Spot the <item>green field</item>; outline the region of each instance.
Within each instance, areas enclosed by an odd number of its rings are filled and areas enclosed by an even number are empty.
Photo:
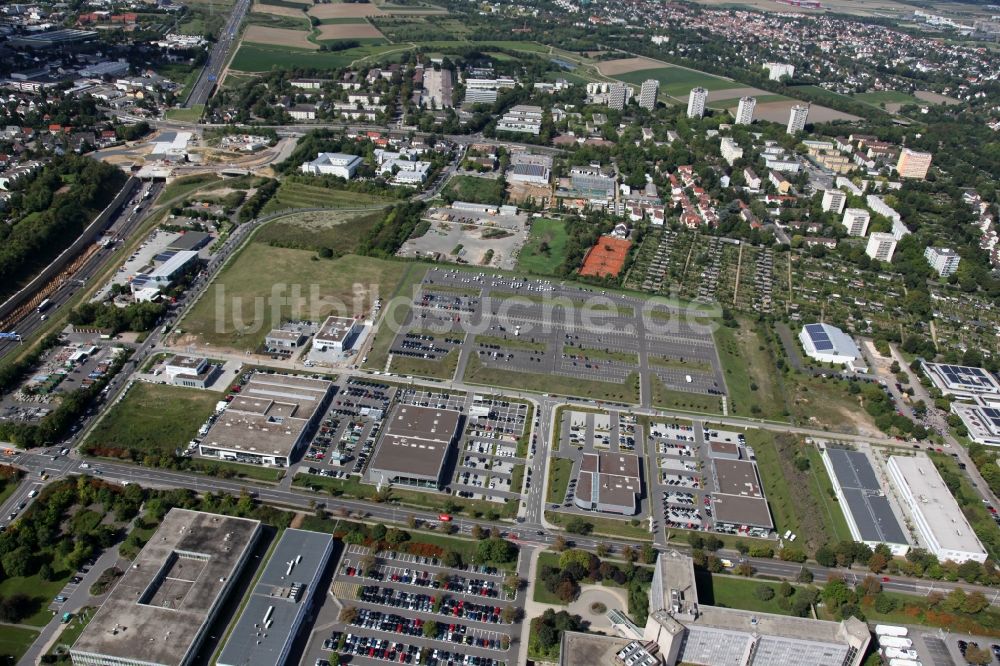
[[[199,174],[178,178],[166,186],[158,201],[165,202],[187,195],[201,188],[206,187],[221,182],[219,178],[213,174]]]
[[[423,377],[441,379],[452,379],[456,370],[459,358],[460,348],[454,348],[443,357],[435,360],[394,355],[390,367],[391,372],[398,375]]]
[[[166,112],[166,119],[171,120],[185,122],[197,123],[201,118],[204,112],[204,104],[199,104],[189,108],[180,108],[168,109]]]
[[[669,409],[676,409],[695,412],[716,413],[721,413],[721,397],[712,395],[691,393],[670,389],[664,386],[657,376],[651,375],[650,380],[652,395],[651,399],[653,406]]]
[[[729,402],[728,409],[731,414],[776,419],[786,419],[786,410],[782,394],[782,378],[767,347],[749,319],[738,319],[739,328],[718,327],[715,332],[715,341],[724,372]]]
[[[200,343],[242,350],[255,350],[260,346],[266,333],[278,323],[293,316],[319,320],[335,311],[347,316],[361,314],[378,297],[386,297],[393,293],[407,267],[405,263],[349,255],[331,260],[315,260],[315,254],[309,251],[273,247],[252,241],[221,272],[213,284],[178,325],[182,341],[191,336]],[[296,300],[289,297],[296,284],[302,296]],[[310,297],[314,285],[319,298],[314,301]]]
[[[273,68],[301,68],[334,69],[347,67],[357,60],[399,51],[408,50],[412,47],[385,44],[365,45],[341,51],[329,52],[243,42],[232,61],[231,68],[238,71],[255,72],[269,71]]]
[[[189,388],[140,382],[135,382],[123,399],[114,405],[88,435],[83,447],[100,455],[100,449],[107,447],[147,453],[154,456],[173,456],[178,449],[183,450],[189,441],[213,412],[216,404],[221,397],[218,393]]]
[[[642,70],[616,75],[612,77],[629,83],[639,85],[647,79],[653,79],[660,82],[660,92],[673,96],[686,96],[693,87],[703,87],[710,91],[740,88],[746,86],[738,82],[728,80],[706,73],[679,67],[664,66],[666,67]]]
[[[854,98],[877,106],[881,104],[908,104],[906,103],[920,104],[925,103],[909,93],[900,91],[876,91],[872,92],[855,94]]]
[[[479,360],[478,356],[472,355],[466,367],[464,380],[469,383],[523,390],[620,402],[638,403],[638,373],[631,373],[623,383],[607,382],[581,379],[565,376],[522,372],[486,367]]]
[[[0,655],[10,657],[10,660],[5,662],[11,664],[18,663],[31,645],[39,635],[38,631],[16,626],[0,625]]]
[[[517,271],[545,275],[553,275],[562,264],[565,259],[566,246],[568,238],[564,221],[544,218],[532,220],[529,236],[518,257]]]
[[[289,209],[312,208],[356,209],[369,208],[382,208],[391,204],[388,200],[374,195],[343,190],[336,190],[321,186],[289,181],[282,182],[278,190],[261,211],[264,215]]]
[[[779,584],[765,583],[760,581],[706,573],[697,577],[699,599],[707,605],[783,615],[790,615],[789,611],[781,608],[778,602],[778,594]],[[756,596],[755,591],[759,586],[769,587],[776,593],[770,600],[764,601]]]
[[[500,179],[484,178],[469,176],[459,175],[453,177],[448,183],[442,194],[449,196],[454,200],[483,204],[498,205],[503,203],[504,193],[503,183]]]
[[[641,541],[652,541],[652,536],[648,529],[648,522],[632,518],[628,520],[603,517],[599,515],[593,514],[591,515],[580,516],[583,520],[591,525],[593,534],[609,536],[618,539],[627,539]],[[555,525],[560,525],[576,515],[569,514],[549,510],[545,512],[545,519]],[[633,520],[638,522],[637,526],[632,524]]]
[[[532,342],[519,337],[508,339],[494,336],[482,335],[476,335],[474,341],[477,344],[494,345],[511,349],[517,349],[538,352],[544,352],[547,347],[545,343],[539,342]]]
[[[336,211],[296,213],[268,223],[255,235],[255,241],[282,247],[297,248],[318,251],[323,248],[328,248],[338,255],[355,252],[362,238],[384,216],[380,210],[367,213],[355,213]]]
[[[571,356],[581,356],[591,361],[611,361],[634,365],[638,365],[638,354],[634,352],[626,352],[565,345],[563,348],[563,353]]]
[[[561,505],[565,497],[573,466],[573,461],[566,458],[553,458],[550,464],[548,485],[547,492],[547,503],[556,503]]]

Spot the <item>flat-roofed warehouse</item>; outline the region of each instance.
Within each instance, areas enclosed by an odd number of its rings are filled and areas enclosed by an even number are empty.
[[[262,528],[259,521],[174,508],[167,513],[161,524],[71,648],[73,664],[89,666],[126,666],[136,664],[155,666],[182,666],[193,663],[206,634],[250,556]]]
[[[332,535],[297,529],[286,529],[274,549],[216,663],[219,666],[282,666],[289,662],[290,652],[304,621],[311,613],[311,606],[324,592],[318,588],[329,563],[334,544]]]
[[[443,484],[442,476],[449,453],[458,433],[462,414],[456,410],[398,404],[391,413],[384,431],[368,469],[368,477],[371,482],[379,484],[389,483],[441,488]]]
[[[881,543],[886,544],[895,555],[902,556],[910,549],[906,535],[889,502],[867,456],[862,452],[827,447],[823,452],[822,456],[853,539],[873,547]]]
[[[712,462],[715,476],[715,484],[718,492],[713,495],[716,525],[727,526],[740,532],[770,532],[774,527],[768,504],[764,495],[756,464],[748,460],[736,460],[715,458]]]
[[[243,463],[287,467],[305,441],[329,402],[332,382],[300,376],[257,372],[253,375],[214,423],[199,445],[200,455]]]
[[[890,456],[887,467],[893,483],[899,491],[904,505],[908,506],[923,546],[941,561],[950,560],[960,563],[970,560],[984,562],[987,557],[986,551],[930,458],[925,455],[905,456]]]

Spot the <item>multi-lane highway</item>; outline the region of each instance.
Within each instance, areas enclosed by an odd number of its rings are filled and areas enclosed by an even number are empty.
[[[195,84],[192,88],[183,106],[189,108],[206,103],[211,93],[228,61],[233,49],[238,45],[241,24],[251,4],[251,0],[238,0],[233,8],[229,18],[209,53],[208,59]]]
[[[8,325],[8,332],[17,333],[24,340],[41,328],[49,317],[53,315],[81,289],[88,280],[102,272],[114,256],[119,245],[126,242],[146,219],[150,212],[150,202],[155,201],[164,187],[162,183],[149,184],[148,197],[142,198],[143,188],[137,189],[132,199],[126,201],[103,235],[121,242],[111,243],[96,250],[71,277],[58,286],[48,298],[50,304],[43,313],[34,308],[27,312],[18,320]],[[0,358],[14,350],[21,343],[14,340],[0,340]],[[141,205],[141,210],[135,209]]]

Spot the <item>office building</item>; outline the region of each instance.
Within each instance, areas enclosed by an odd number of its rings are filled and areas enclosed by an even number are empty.
[[[746,125],[751,124],[753,120],[753,116],[757,101],[755,97],[743,96],[739,102],[735,118],[735,124],[740,125]]]
[[[932,153],[915,151],[904,147],[901,152],[896,168],[898,173],[901,178],[925,179],[932,160]]]
[[[847,230],[848,236],[864,237],[867,233],[868,226],[870,221],[870,214],[866,209],[852,208],[847,208],[844,212],[842,223]]]
[[[640,458],[633,454],[603,451],[596,453],[583,454],[574,501],[580,509],[626,515],[634,515],[638,508],[638,498],[641,493],[640,468]]]
[[[516,87],[517,81],[508,77],[500,77],[498,78],[468,78],[464,81],[466,93],[465,94],[465,104],[472,104],[483,103],[492,104],[496,101],[500,90]]]
[[[457,410],[398,404],[389,418],[368,469],[368,480],[380,486],[384,484],[408,485],[430,488],[441,488],[445,481],[443,474],[453,444],[458,434],[462,415]]]
[[[825,448],[822,453],[822,458],[853,539],[874,549],[878,544],[886,544],[895,556],[903,556],[908,552],[910,545],[903,528],[893,509],[868,457],[864,452],[835,448]]]
[[[954,401],[951,405],[951,411],[959,417],[966,428],[969,437],[972,441],[983,445],[1000,447],[1000,400],[990,400],[979,398],[974,405]]]
[[[959,563],[971,560],[981,562],[986,560],[987,554],[960,507],[952,495],[930,458],[922,454],[910,456],[890,456],[887,466],[890,478],[900,495],[901,503],[909,509],[922,546],[942,561],[949,560]]]
[[[240,463],[282,467],[288,467],[314,431],[320,416],[329,403],[332,382],[303,376],[256,372],[227,405],[199,444],[199,455]]]
[[[736,160],[743,157],[743,150],[731,137],[724,137],[721,141],[720,148],[722,156],[731,167]]]
[[[656,107],[659,85],[659,81],[652,79],[647,79],[642,84],[640,91],[639,99],[638,103],[641,108],[652,110]]]
[[[318,175],[333,175],[348,180],[352,178],[363,161],[359,156],[340,153],[325,153],[320,153],[315,160],[305,163],[300,167],[303,173]]]
[[[834,211],[837,215],[842,214],[847,202],[847,194],[841,190],[837,189],[824,190],[822,201],[822,210],[826,212]]]
[[[687,111],[687,118],[700,118],[704,116],[708,93],[707,89],[700,87],[696,87],[690,90]]]
[[[927,247],[925,251],[924,255],[931,267],[942,277],[946,277],[956,272],[960,262],[960,257],[955,250],[948,248],[943,248]]]
[[[786,131],[789,134],[795,134],[804,130],[808,118],[809,110],[809,105],[796,105],[791,108]]]
[[[869,237],[866,249],[866,254],[873,259],[885,262],[891,262],[897,242],[893,234],[881,232],[873,232]]]
[[[933,384],[943,395],[965,400],[974,400],[978,398],[984,398],[990,401],[1000,403],[1000,383],[994,375],[984,368],[936,363],[921,361],[921,367]]]
[[[349,317],[328,316],[324,321],[319,330],[314,337],[313,346],[321,351],[331,350],[343,352],[350,349],[363,327],[357,319]]]
[[[839,328],[823,323],[811,323],[805,325],[799,335],[799,339],[807,356],[820,362],[846,366],[851,370],[861,372],[867,370],[862,354],[851,338]]]
[[[249,559],[261,531],[260,521],[173,508],[166,515],[160,525],[70,649],[72,662],[79,666],[185,666],[193,663],[207,634]]]
[[[239,618],[215,663],[219,666],[284,666],[289,663],[290,652],[303,624],[311,614],[313,604],[324,595],[320,582],[328,566],[334,547],[333,537],[329,534],[296,529],[286,529],[276,545]]]
[[[865,623],[853,617],[840,622],[818,620],[712,606],[700,603],[692,559],[676,551],[659,553],[649,594],[649,614],[645,627],[638,627],[614,610],[608,614],[619,636],[602,636],[565,632],[561,657],[563,666],[618,663],[604,658],[603,654],[629,654],[635,659],[623,662],[634,666],[657,663],[673,666],[682,663],[697,666],[860,666],[864,659],[871,635]],[[604,641],[609,646],[605,652],[600,651],[597,641]]]

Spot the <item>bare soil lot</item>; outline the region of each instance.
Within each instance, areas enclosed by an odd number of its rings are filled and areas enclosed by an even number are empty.
[[[668,64],[658,61],[643,57],[629,58],[605,61],[597,65],[598,70],[602,75],[611,76],[649,69],[668,67]]]
[[[787,100],[789,101],[770,102],[757,105],[754,114],[754,118],[783,124],[788,122],[790,110],[794,105],[803,103],[797,100]],[[859,117],[829,108],[817,105],[811,105],[809,113],[809,121],[814,123],[841,120],[858,121]]]
[[[517,255],[527,238],[527,230],[502,230],[497,228],[477,225],[467,225],[439,221],[433,223],[430,228],[423,236],[407,240],[398,252],[396,256],[422,258],[439,256],[441,260],[466,263],[472,265],[486,265],[503,269],[511,270],[515,267]],[[501,237],[490,237],[491,234],[508,234]],[[486,263],[488,253],[490,258]]]
[[[751,96],[755,97],[765,95],[772,95],[772,93],[752,87],[742,87],[738,88],[732,88],[720,90],[713,90],[708,92],[707,100],[709,103],[722,100],[735,99],[745,96]]]
[[[922,100],[935,104],[944,104],[948,105],[959,104],[960,101],[945,95],[929,91],[914,91],[914,96]]]
[[[382,15],[386,13],[371,3],[332,3],[326,4],[315,5],[308,11],[309,15],[314,16],[320,19],[335,18],[359,18]]]
[[[249,25],[245,32],[244,41],[269,45],[284,46],[303,49],[318,50],[319,46],[307,40],[308,32],[278,28],[272,28],[254,25]]]
[[[355,39],[375,39],[384,38],[384,35],[374,26],[368,23],[352,24],[325,24],[320,26],[318,38],[322,40]]]

